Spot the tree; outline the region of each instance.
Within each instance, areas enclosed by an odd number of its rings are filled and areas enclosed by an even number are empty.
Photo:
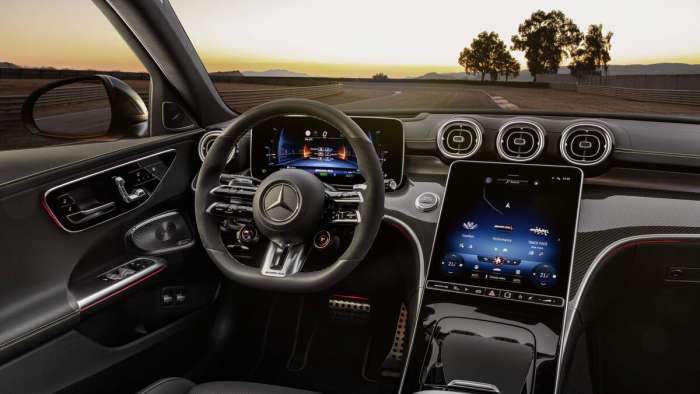
[[[553,10],[547,13],[541,10],[537,10],[519,26],[517,35],[512,36],[512,49],[524,51],[528,68],[536,83],[538,74],[549,73],[557,73],[562,60],[566,57],[571,57],[582,39],[582,34],[574,22],[559,10]]]
[[[570,73],[578,78],[598,72],[607,76],[608,64],[611,59],[610,53],[611,47],[612,32],[603,33],[603,25],[590,25],[581,44],[574,53],[571,64],[569,65]]]
[[[388,75],[385,74],[381,72],[374,74],[372,77],[373,80],[387,80],[389,79]]]
[[[484,81],[486,74],[490,75],[492,79],[497,79],[499,69],[498,64],[499,60],[507,50],[505,43],[500,38],[497,33],[483,31],[474,39],[469,47],[463,49],[458,58],[458,62],[465,70],[465,74],[476,73],[481,74],[481,81]]]
[[[475,62],[473,58],[472,52],[470,48],[465,47],[459,54],[458,63],[464,68],[466,75],[478,73],[477,72],[474,66]]]
[[[506,81],[508,81],[510,77],[516,78],[519,74],[520,70],[520,64],[509,52],[507,58],[506,58],[501,69],[500,74],[504,76]]]

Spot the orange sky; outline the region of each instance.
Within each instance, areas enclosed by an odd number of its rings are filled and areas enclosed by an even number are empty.
[[[170,0],[209,71],[286,69],[311,75],[365,77],[381,71],[393,77],[415,76],[430,72],[460,72],[460,67],[456,64],[457,54],[481,30],[494,30],[507,42],[518,26],[536,7],[561,9],[583,28],[592,23],[603,23],[605,28],[614,31],[612,64],[671,62],[700,63],[700,35],[696,19],[700,12],[700,0],[647,0],[642,8],[636,0],[591,0],[584,2],[557,0],[538,1],[536,5],[518,0],[502,0],[496,13],[491,4],[451,0],[416,1],[410,0],[356,0],[351,4],[335,0]],[[97,8],[88,0],[3,0],[0,22],[0,61],[9,61],[23,66],[110,70],[139,71],[144,69]],[[515,56],[524,64],[522,53],[515,52]]]

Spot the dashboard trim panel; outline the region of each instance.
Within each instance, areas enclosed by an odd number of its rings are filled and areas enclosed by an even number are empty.
[[[613,255],[628,247],[632,247],[644,243],[653,243],[666,241],[671,242],[683,240],[691,240],[696,241],[700,240],[700,233],[696,234],[650,233],[631,236],[617,240],[607,245],[596,257],[587,269],[582,281],[579,285],[573,300],[568,302],[567,311],[561,345],[561,350],[559,353],[558,368],[556,373],[557,383],[554,394],[559,394],[558,386],[561,376],[561,372],[560,368],[566,348],[570,336],[574,313],[578,310],[582,295],[588,285],[593,273],[597,270],[599,265],[604,261],[612,254]]]

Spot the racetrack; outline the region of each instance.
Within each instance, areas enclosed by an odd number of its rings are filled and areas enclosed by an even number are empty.
[[[498,109],[499,107],[484,89],[468,87],[458,84],[422,83],[390,82],[379,83],[371,82],[353,82],[344,84],[344,89],[348,94],[355,90],[372,90],[382,93],[376,97],[335,105],[342,110],[377,109],[403,109],[426,108],[439,108],[449,110],[474,109]]]

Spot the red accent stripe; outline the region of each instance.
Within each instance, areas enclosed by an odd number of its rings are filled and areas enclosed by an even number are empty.
[[[51,220],[60,228],[63,228],[63,226],[48,205],[45,196],[41,196],[41,205],[44,210],[48,215]]]
[[[335,294],[330,297],[332,298],[339,298],[348,300],[361,301],[365,301],[363,302],[369,301],[369,298],[361,296],[355,295],[347,295]]]
[[[651,239],[647,240],[640,240],[634,241],[620,245],[616,248],[612,250],[605,256],[606,260],[620,252],[631,247],[635,247],[641,245],[671,244],[682,243],[692,243],[697,241],[693,240],[689,241],[685,240],[673,239]]]
[[[165,269],[165,266],[162,266],[155,271],[121,289],[118,290],[113,293],[109,294],[102,298],[97,300],[94,302],[81,308],[80,312],[86,311],[88,309],[112,298],[140,284],[150,278],[161,272]]]

